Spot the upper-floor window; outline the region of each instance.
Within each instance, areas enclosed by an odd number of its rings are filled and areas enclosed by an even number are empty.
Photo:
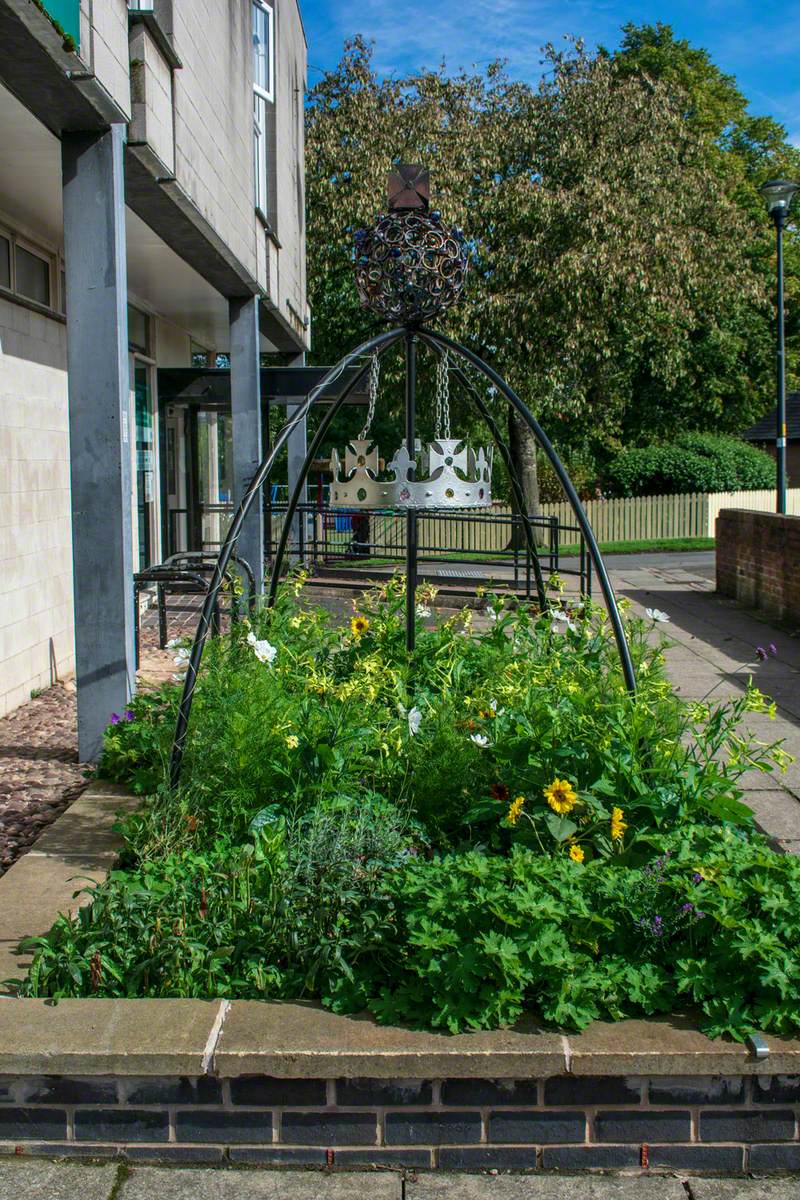
[[[33,301],[45,307],[56,309],[57,273],[57,260],[55,256],[19,237],[10,231],[0,230],[0,286],[27,300]]]
[[[253,94],[255,206],[266,220],[269,214],[269,166],[267,106],[274,102],[274,15],[272,7],[261,0],[252,0],[253,72]]]
[[[274,16],[272,7],[261,0],[253,0],[252,5],[253,29],[253,75],[255,92],[268,101],[274,101]]]

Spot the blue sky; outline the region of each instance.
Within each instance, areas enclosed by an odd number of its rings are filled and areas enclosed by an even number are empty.
[[[319,71],[337,63],[344,39],[359,32],[376,43],[375,62],[378,70],[389,75],[424,66],[436,66],[443,56],[451,68],[478,66],[496,57],[506,58],[511,75],[534,80],[539,75],[540,46],[549,40],[557,43],[566,33],[583,37],[590,45],[601,43],[611,48],[618,43],[620,26],[627,21],[671,24],[677,35],[709,50],[715,62],[725,71],[736,76],[754,114],[769,114],[786,126],[793,141],[800,146],[800,0],[704,0],[655,3],[613,0],[472,0],[469,4],[452,0],[301,0],[309,47],[309,84],[319,77]]]

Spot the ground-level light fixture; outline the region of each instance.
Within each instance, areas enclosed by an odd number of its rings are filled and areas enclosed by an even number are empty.
[[[776,494],[776,509],[779,514],[786,514],[787,471],[786,466],[787,436],[786,415],[784,286],[783,231],[794,195],[800,188],[800,184],[786,179],[779,179],[765,182],[760,189],[776,229],[777,269],[776,323]]]

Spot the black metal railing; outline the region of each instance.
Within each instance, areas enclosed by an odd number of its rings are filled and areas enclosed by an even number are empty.
[[[534,572],[531,549],[525,536],[522,516],[507,512],[470,512],[435,510],[418,512],[418,557],[422,570],[426,565],[461,567],[460,577],[492,576],[492,567],[503,567],[498,583],[507,572],[515,590],[531,597]],[[389,510],[350,511],[309,504],[299,505],[295,532],[290,541],[291,557],[313,570],[347,567],[389,567],[406,559],[406,519]],[[533,516],[529,518],[538,547],[538,557],[544,575],[576,576],[581,594],[592,596],[592,564],[579,525],[562,523],[554,516]],[[272,536],[267,547],[269,560],[274,557],[287,505],[272,504]],[[445,573],[457,579],[460,573],[454,569]]]

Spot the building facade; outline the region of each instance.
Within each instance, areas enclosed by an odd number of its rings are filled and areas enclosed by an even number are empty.
[[[235,500],[261,455],[258,367],[265,354],[300,363],[308,345],[310,320],[306,304],[303,134],[306,46],[297,0],[44,0],[0,0],[0,656],[0,715],[28,699],[32,690],[76,672],[81,757],[95,757],[102,727],[134,687],[132,571],[163,557],[167,507],[179,523],[183,426],[159,411],[158,368],[230,360],[229,488]],[[260,535],[257,521],[242,535],[254,555]]]

